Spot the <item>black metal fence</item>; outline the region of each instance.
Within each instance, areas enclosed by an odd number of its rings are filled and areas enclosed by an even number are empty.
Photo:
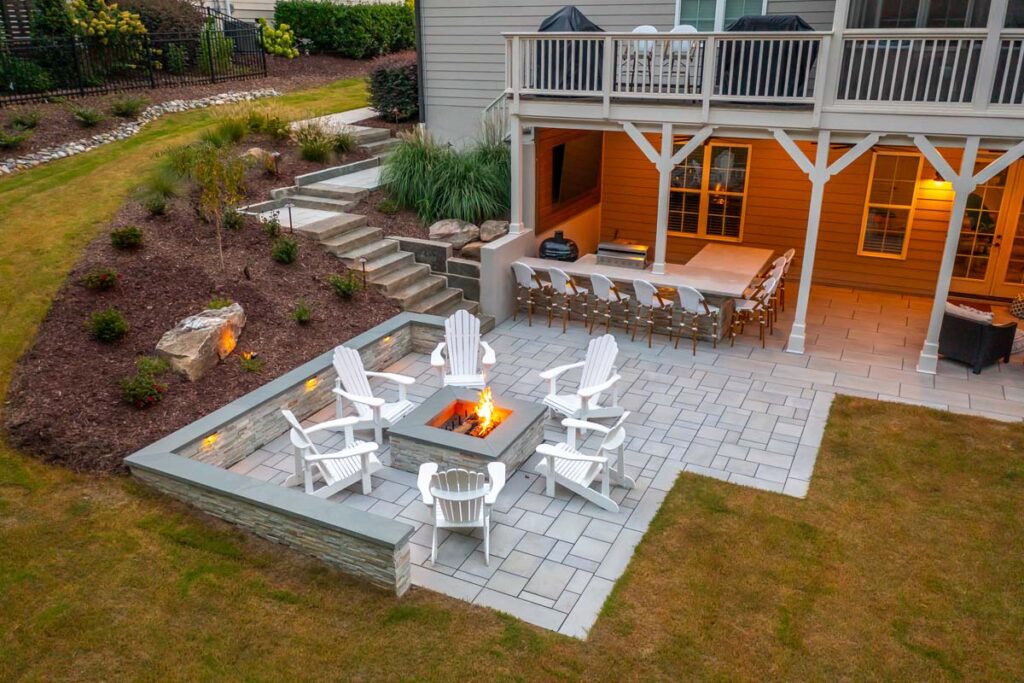
[[[0,106],[61,96],[68,97],[135,89],[167,87],[263,77],[267,74],[266,58],[262,46],[262,27],[208,11],[206,21],[198,31],[175,33],[152,33],[118,38],[105,45],[95,40],[79,37],[65,37],[12,41],[5,45],[0,42]]]

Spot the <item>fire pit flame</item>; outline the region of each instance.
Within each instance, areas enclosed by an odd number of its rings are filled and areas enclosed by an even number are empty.
[[[478,401],[475,407],[475,411],[478,421],[475,431],[477,436],[483,437],[487,435],[496,425],[494,418],[495,407],[490,387],[485,387],[480,393]]]

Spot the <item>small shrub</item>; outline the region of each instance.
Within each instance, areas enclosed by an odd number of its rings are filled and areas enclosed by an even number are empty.
[[[345,276],[334,274],[328,276],[327,280],[330,285],[338,296],[343,299],[350,299],[356,295],[362,288],[362,284],[353,272],[349,271]]]
[[[157,194],[144,197],[142,201],[144,207],[151,216],[162,216],[166,214],[167,208],[167,200],[164,196]]]
[[[211,64],[214,73],[221,74],[226,73],[230,67],[235,47],[234,41],[219,30],[212,19],[203,24],[200,30],[198,51],[196,61],[202,73],[207,76],[211,76]]]
[[[10,125],[17,129],[28,130],[36,128],[41,120],[41,113],[35,110],[28,110],[26,111],[18,112],[13,115],[10,121]]]
[[[162,165],[147,176],[141,187],[141,193],[143,197],[159,196],[164,199],[180,195],[182,191],[182,177],[171,168]]]
[[[244,114],[244,118],[249,131],[255,133],[262,133],[278,139],[285,139],[289,137],[290,133],[289,125],[282,115],[275,112],[271,109],[263,108],[258,109],[254,107],[247,110]]]
[[[292,310],[292,319],[298,324],[304,326],[309,324],[312,319],[312,311],[308,304],[303,300],[300,299]]]
[[[276,238],[280,235],[281,229],[281,225],[280,220],[276,212],[267,217],[261,219],[263,229],[269,237]]]
[[[233,116],[222,119],[216,126],[214,130],[216,137],[228,143],[234,143],[242,140],[248,132],[248,128],[246,120],[237,116]]]
[[[199,145],[190,144],[172,148],[164,153],[163,166],[171,173],[180,178],[190,176],[198,155]]]
[[[52,89],[54,85],[54,78],[47,69],[30,60],[16,57],[3,50],[0,54],[0,83],[6,92],[21,93],[39,93]]]
[[[127,226],[122,228],[113,230],[110,234],[112,246],[120,250],[129,250],[137,248],[142,245],[143,237],[142,230],[135,226]]]
[[[283,237],[278,237],[272,245],[271,256],[274,261],[283,264],[292,264],[298,257],[299,246],[297,241]]]
[[[223,215],[223,225],[226,229],[233,230],[240,230],[244,225],[245,215],[233,208],[228,208]]]
[[[72,110],[73,117],[82,127],[89,128],[97,126],[104,118],[101,112],[95,109],[87,107],[77,107]]]
[[[165,49],[165,57],[166,71],[173,75],[181,75],[185,73],[188,68],[189,62],[189,55],[188,50],[184,45],[178,44],[170,44]]]
[[[384,199],[376,205],[376,208],[379,212],[389,216],[397,214],[400,208],[397,202],[391,199]]]
[[[269,24],[266,19],[261,17],[256,22],[262,27],[263,47],[266,53],[290,59],[297,57],[299,52],[295,45],[295,37],[288,24],[279,24],[275,27]]]
[[[110,344],[119,341],[129,332],[129,326],[121,313],[115,307],[110,307],[102,311],[93,312],[88,322],[88,328],[94,338],[101,342]]]
[[[338,154],[345,154],[351,151],[355,148],[356,144],[355,138],[351,132],[339,132],[333,136],[333,151]]]
[[[161,401],[167,389],[167,385],[160,382],[151,374],[145,374],[140,371],[133,377],[127,377],[120,380],[121,395],[123,401],[141,410],[149,407]]]
[[[108,290],[116,286],[120,279],[119,273],[113,269],[108,267],[95,270],[85,275],[82,281],[84,286],[88,289],[97,291]]]
[[[141,21],[150,33],[192,33],[196,31],[202,26],[204,19],[200,4],[181,0],[119,0],[118,9],[130,11],[139,15]]]
[[[166,373],[170,368],[168,361],[162,357],[156,356],[141,356],[136,361],[136,369],[139,374],[153,377],[157,377]]]
[[[111,105],[111,113],[117,117],[126,118],[134,118],[138,116],[148,104],[148,99],[139,97],[123,97],[113,101]]]
[[[293,137],[299,148],[300,157],[305,160],[313,162],[323,163],[328,161],[334,148],[334,135],[330,133],[318,122],[309,121],[301,124],[294,130]]]
[[[31,131],[26,131],[18,133],[8,133],[0,129],[0,149],[7,150],[12,150],[21,147],[31,136]]]
[[[245,372],[257,373],[261,371],[263,366],[263,362],[253,351],[247,351],[240,354],[239,361],[242,368]]]
[[[434,182],[433,171],[455,153],[449,148],[436,142],[428,132],[418,130],[400,135],[400,142],[386,160],[382,169],[381,181],[390,198],[397,202],[400,206],[416,209],[420,201],[431,194]]]
[[[234,303],[232,299],[220,296],[216,296],[209,301],[207,305],[207,309],[216,310],[226,308]]]
[[[369,89],[370,93],[370,105],[377,110],[382,118],[396,122],[409,120],[418,116],[419,101],[417,64],[415,58],[390,58],[370,73]]]

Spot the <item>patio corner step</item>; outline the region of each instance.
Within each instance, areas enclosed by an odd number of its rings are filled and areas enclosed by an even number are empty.
[[[462,302],[463,296],[462,290],[450,287],[446,287],[439,291],[414,303],[410,308],[411,312],[439,315],[445,315],[447,311],[456,309],[458,304]]]
[[[327,251],[338,256],[345,254],[381,240],[383,232],[380,228],[365,226],[360,226],[331,236],[320,241]]]
[[[365,226],[368,221],[366,217],[361,215],[340,212],[335,215],[327,217],[308,223],[294,226],[295,232],[317,239],[322,242],[339,234]]]
[[[431,275],[416,279],[405,287],[385,294],[388,299],[397,304],[404,310],[411,310],[414,305],[433,294],[445,288],[448,281],[442,276]]]
[[[373,285],[379,288],[389,298],[395,298],[399,292],[430,276],[430,267],[425,264],[414,263],[395,270],[371,281]]]

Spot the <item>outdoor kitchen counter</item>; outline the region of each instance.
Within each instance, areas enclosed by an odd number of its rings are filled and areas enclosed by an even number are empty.
[[[557,267],[577,279],[581,285],[590,288],[590,276],[595,273],[604,275],[623,287],[628,292],[632,292],[632,282],[637,279],[647,280],[657,287],[674,289],[681,285],[691,286],[703,293],[709,304],[719,306],[718,339],[725,337],[734,306],[733,299],[741,298],[753,280],[765,270],[773,255],[773,250],[721,244],[708,244],[686,264],[667,263],[665,274],[656,275],[648,268],[644,270],[598,264],[596,254],[582,255],[575,263],[528,257],[519,260],[545,276],[549,267]],[[711,340],[711,325],[702,325],[702,337]]]

